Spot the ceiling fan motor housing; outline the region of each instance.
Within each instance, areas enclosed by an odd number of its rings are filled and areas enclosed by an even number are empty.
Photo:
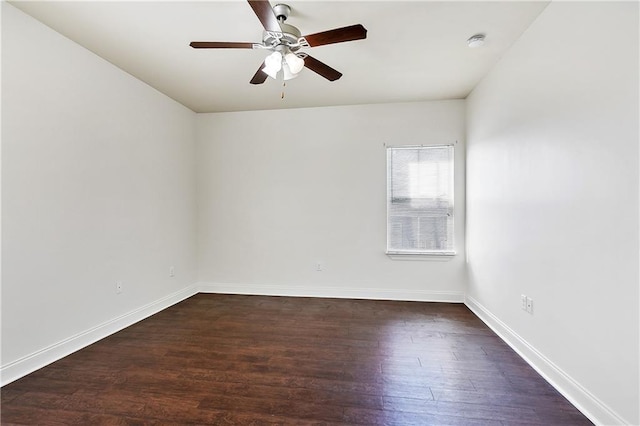
[[[293,51],[297,50],[301,47],[300,43],[301,33],[299,29],[291,25],[281,22],[280,25],[282,32],[278,32],[264,31],[263,36],[263,41],[264,45],[273,49],[274,48],[279,45],[286,45]]]
[[[273,7],[273,11],[279,23],[282,32],[277,32],[265,30],[263,34],[263,44],[267,49],[280,51],[281,50],[294,52],[298,51],[301,47],[308,47],[308,45],[304,39],[301,39],[301,33],[298,28],[285,23],[286,19],[289,17],[291,10],[290,6],[283,4],[278,4]]]

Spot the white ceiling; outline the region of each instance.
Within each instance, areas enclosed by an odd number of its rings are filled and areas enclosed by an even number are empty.
[[[11,1],[13,5],[196,112],[214,112],[432,100],[465,98],[482,78],[547,5],[547,1],[520,2],[516,1],[483,2],[429,1],[329,1],[283,0],[293,8],[287,23],[298,27],[303,35],[359,23],[368,30],[367,39],[306,49],[308,53],[345,74],[333,83],[305,68],[296,79],[287,82],[284,100],[280,98],[282,83],[269,78],[263,85],[250,85],[249,81],[269,52],[264,50],[196,49],[189,47],[189,41],[226,41],[261,42],[262,27],[246,0],[229,1],[66,1]],[[477,33],[486,33],[486,46],[476,49],[467,48],[466,39]]]

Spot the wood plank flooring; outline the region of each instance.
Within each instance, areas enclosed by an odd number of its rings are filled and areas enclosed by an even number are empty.
[[[296,424],[433,425],[577,425],[592,424],[544,380],[462,304],[199,294],[2,388],[1,421],[3,425],[192,424]]]

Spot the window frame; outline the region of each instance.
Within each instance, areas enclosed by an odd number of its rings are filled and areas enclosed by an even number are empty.
[[[455,159],[456,151],[454,142],[444,144],[401,145],[399,146],[386,145],[386,187],[386,247],[385,254],[392,259],[397,260],[441,260],[446,261],[452,259],[456,254],[456,245],[455,236],[456,232],[455,221],[455,173],[456,163]],[[392,188],[391,154],[393,150],[406,149],[438,148],[447,147],[451,149],[452,160],[451,175],[451,192],[450,196],[451,202],[451,209],[452,215],[451,220],[452,233],[451,231],[452,247],[450,250],[399,250],[390,248],[390,199]]]

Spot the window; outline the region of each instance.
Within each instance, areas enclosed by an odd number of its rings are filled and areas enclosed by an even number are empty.
[[[436,146],[404,147],[387,147],[387,254],[419,254],[454,255],[453,213],[454,203],[453,193],[454,185],[453,173],[454,161],[454,148],[450,145],[440,145]]]

